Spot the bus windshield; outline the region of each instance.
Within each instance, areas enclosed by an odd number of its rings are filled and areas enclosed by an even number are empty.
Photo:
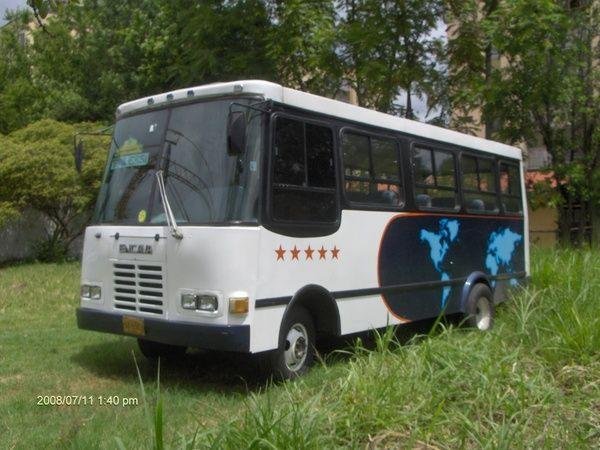
[[[95,223],[139,225],[163,225],[167,223],[156,180],[157,171],[162,170],[168,199],[178,224],[199,224],[257,223],[258,207],[261,136],[261,117],[259,112],[249,110],[246,152],[242,155],[229,155],[227,149],[227,122],[232,98],[181,105],[145,112],[120,119],[116,123],[107,165],[95,212]],[[250,103],[252,99],[236,99],[236,103]]]

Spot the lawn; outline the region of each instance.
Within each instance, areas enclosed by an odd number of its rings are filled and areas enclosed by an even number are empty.
[[[373,349],[360,344],[327,354],[306,378],[273,386],[256,375],[254,360],[210,353],[195,353],[176,363],[164,362],[160,368],[160,400],[165,448],[230,448],[399,448],[600,448],[600,254],[589,251],[533,251],[533,275],[531,283],[498,309],[494,331],[482,334],[446,322],[430,327],[414,327],[395,336],[388,332],[376,337]],[[155,418],[158,368],[139,355],[134,339],[78,330],[73,315],[78,302],[79,268],[77,263],[57,265],[34,264],[0,268],[0,448],[148,448],[155,445]],[[37,405],[46,396],[81,396],[79,405]],[[141,374],[147,401],[141,391],[134,355]]]

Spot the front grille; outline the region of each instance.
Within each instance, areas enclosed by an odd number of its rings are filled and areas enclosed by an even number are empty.
[[[115,308],[122,310],[161,315],[163,314],[163,297],[164,289],[163,270],[162,266],[150,264],[116,263],[113,265],[114,285],[114,290],[113,299]]]

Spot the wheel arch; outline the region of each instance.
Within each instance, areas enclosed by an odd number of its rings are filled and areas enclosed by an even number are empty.
[[[313,318],[317,337],[326,336],[340,336],[341,332],[340,319],[339,310],[335,299],[329,291],[320,285],[311,284],[303,287],[294,294],[284,313],[283,320],[294,307],[300,306],[305,308]]]
[[[466,311],[466,303],[471,290],[476,284],[480,283],[484,284],[491,290],[493,295],[493,287],[490,282],[489,277],[485,273],[477,271],[470,274],[464,284],[462,289],[460,303],[460,312],[465,313]]]

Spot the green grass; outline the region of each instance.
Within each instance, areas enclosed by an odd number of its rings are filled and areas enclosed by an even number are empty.
[[[591,448],[600,446],[600,254],[589,251],[535,251],[532,256],[533,278],[528,288],[515,293],[513,300],[499,308],[494,331],[481,334],[443,322],[427,334],[416,334],[401,346],[392,332],[376,335],[375,348],[367,350],[362,344],[330,354],[301,381],[272,385],[260,380],[250,359],[207,353],[194,354],[177,363],[160,364],[160,394],[156,393],[158,368],[139,355],[133,339],[77,330],[74,319],[79,279],[79,265],[25,265],[0,269],[0,448],[150,448],[163,441],[166,448],[501,448]],[[37,395],[69,395],[135,397],[140,403],[136,406],[37,406]],[[139,367],[139,376],[132,351]]]

